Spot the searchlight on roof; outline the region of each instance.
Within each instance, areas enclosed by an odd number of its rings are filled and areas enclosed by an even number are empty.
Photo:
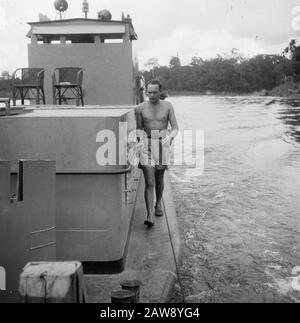
[[[59,12],[60,16],[60,20],[62,20],[62,13],[66,11],[67,11],[68,7],[68,2],[65,0],[56,0],[54,3],[54,5],[55,9]]]

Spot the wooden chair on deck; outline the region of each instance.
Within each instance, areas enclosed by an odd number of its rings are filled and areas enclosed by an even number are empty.
[[[65,67],[61,68],[57,68],[53,71],[52,75],[53,91],[53,103],[57,105],[57,100],[60,106],[63,103],[67,104],[69,100],[76,100],[76,106],[80,106],[78,105],[84,106],[83,91],[82,87],[83,77],[83,69],[79,67]]]
[[[30,100],[34,99],[36,100],[36,104],[40,104],[40,101],[42,98],[43,104],[46,104],[44,88],[44,76],[45,70],[42,68],[19,68],[14,72],[12,76],[13,82],[12,87],[13,85],[13,104],[15,107],[17,98],[19,97],[21,101],[22,105],[24,105],[24,100],[26,99]]]

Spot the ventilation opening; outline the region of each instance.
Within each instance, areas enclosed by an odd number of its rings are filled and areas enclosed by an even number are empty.
[[[23,197],[23,192],[24,176],[24,165],[23,161],[21,161],[19,162],[19,166],[18,183],[18,202],[23,201],[24,195]]]
[[[18,173],[11,173],[11,203],[20,202],[22,202],[24,199],[24,189],[23,185],[24,181],[24,164],[21,160],[19,163],[19,168]]]
[[[123,43],[123,39],[105,39],[105,43],[113,44],[114,43]]]

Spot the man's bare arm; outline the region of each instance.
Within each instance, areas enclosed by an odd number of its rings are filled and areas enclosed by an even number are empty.
[[[179,128],[178,123],[176,118],[174,109],[172,105],[170,105],[169,116],[169,122],[172,128],[172,130],[169,136],[171,144],[177,135],[179,131]]]
[[[137,138],[139,142],[140,142],[143,137],[143,134],[144,128],[142,114],[142,108],[140,106],[136,109],[136,113],[137,129]]]

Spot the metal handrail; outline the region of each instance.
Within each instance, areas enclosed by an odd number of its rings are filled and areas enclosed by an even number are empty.
[[[92,175],[97,176],[106,175],[110,176],[115,175],[119,175],[126,174],[132,171],[132,166],[128,167],[128,168],[116,171],[104,172],[105,171],[97,172],[83,172],[79,173],[71,172],[67,172],[61,173],[63,172],[57,172],[56,175],[62,175],[75,176],[73,175],[81,176]],[[12,172],[13,175],[19,174],[16,172]]]
[[[126,169],[123,169],[115,171],[103,172],[105,171],[97,172],[90,172],[73,173],[75,172],[65,173],[58,172],[55,174],[60,175],[119,175],[126,174],[132,171],[133,167],[133,165],[129,165]]]

